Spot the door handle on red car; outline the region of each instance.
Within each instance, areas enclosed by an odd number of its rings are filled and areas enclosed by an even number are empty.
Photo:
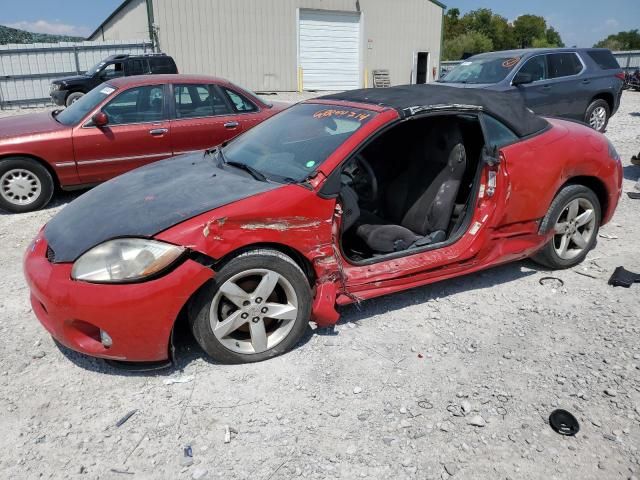
[[[233,129],[238,127],[239,126],[239,122],[235,121],[230,121],[232,122],[228,122],[224,123],[224,127],[228,129]]]
[[[154,129],[151,129],[148,133],[154,136],[159,136],[164,134],[168,132],[168,129],[166,128],[158,128]]]

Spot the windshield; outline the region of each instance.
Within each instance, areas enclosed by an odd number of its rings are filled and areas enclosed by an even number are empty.
[[[59,113],[55,118],[58,122],[69,126],[78,124],[83,118],[100,104],[107,97],[117,89],[105,83],[92,90],[87,94],[83,96]]]
[[[507,76],[520,61],[521,57],[506,56],[492,57],[473,57],[463,62],[448,73],[440,82],[445,83],[460,83],[483,84],[497,83],[505,79]]]
[[[227,162],[243,163],[252,167],[275,181],[302,181],[329,157],[336,149],[365,124],[375,116],[375,112],[363,109],[314,104],[298,104],[288,109],[255,127],[235,140],[222,151]]]
[[[102,69],[106,62],[102,61],[95,65],[85,72],[86,75],[88,76],[92,76]]]

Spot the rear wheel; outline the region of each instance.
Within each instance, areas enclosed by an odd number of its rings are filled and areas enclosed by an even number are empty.
[[[590,127],[599,132],[603,133],[606,129],[610,115],[610,109],[608,104],[605,100],[597,99],[592,102],[588,107],[585,114],[585,122],[589,124]]]
[[[570,185],[565,187],[558,193],[540,227],[540,231],[544,233],[553,230],[554,234],[550,242],[533,257],[534,261],[553,269],[561,269],[573,267],[583,261],[590,250],[594,248],[601,220],[601,209],[599,200],[593,191],[583,185]]]
[[[84,93],[80,92],[72,92],[67,96],[66,101],[65,103],[67,107],[74,103],[78,100],[83,96],[84,96]]]
[[[212,282],[208,284],[197,294],[189,308],[189,318],[194,336],[205,352],[221,363],[243,363],[260,361],[285,353],[298,342],[309,322],[311,306],[311,293],[308,280],[298,265],[289,257],[277,251],[264,249],[247,252],[235,258],[221,268]]]
[[[44,166],[31,158],[19,157],[13,157],[0,160],[0,209],[15,213],[29,212],[44,207],[50,200],[54,192],[54,184],[52,176]]]

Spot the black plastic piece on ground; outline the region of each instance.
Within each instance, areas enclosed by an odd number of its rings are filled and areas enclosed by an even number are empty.
[[[561,409],[558,409],[553,411],[549,417],[549,423],[552,429],[561,435],[569,436],[573,436],[579,432],[580,428],[578,421],[572,414],[565,410]]]
[[[640,199],[640,192],[627,192],[628,197],[632,199]]]
[[[624,267],[620,266],[615,269],[615,270],[609,280],[609,285],[616,286],[621,286],[626,288],[630,288],[633,283],[640,283],[640,274],[633,273],[627,270]]]
[[[174,364],[171,360],[167,360],[155,362],[133,362],[105,359],[105,362],[109,365],[115,368],[122,370],[137,372],[153,371],[158,370],[169,368]]]
[[[541,285],[545,285],[548,283],[555,282],[559,282],[560,286],[564,286],[564,281],[561,279],[557,277],[550,276],[546,276],[539,279],[539,284]]]

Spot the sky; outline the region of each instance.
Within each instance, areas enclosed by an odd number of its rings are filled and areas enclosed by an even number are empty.
[[[521,0],[485,0],[481,2],[469,0],[442,0],[449,8],[456,7],[464,13],[470,10],[486,7],[512,21],[520,15],[529,13],[542,16],[559,31],[565,44],[569,46],[589,46],[611,34],[623,30],[640,29],[640,0],[535,0],[525,2]],[[123,0],[0,0],[4,4],[0,10],[0,24],[36,32],[85,36],[93,32],[96,28]],[[397,0],[387,0],[391,3]]]

